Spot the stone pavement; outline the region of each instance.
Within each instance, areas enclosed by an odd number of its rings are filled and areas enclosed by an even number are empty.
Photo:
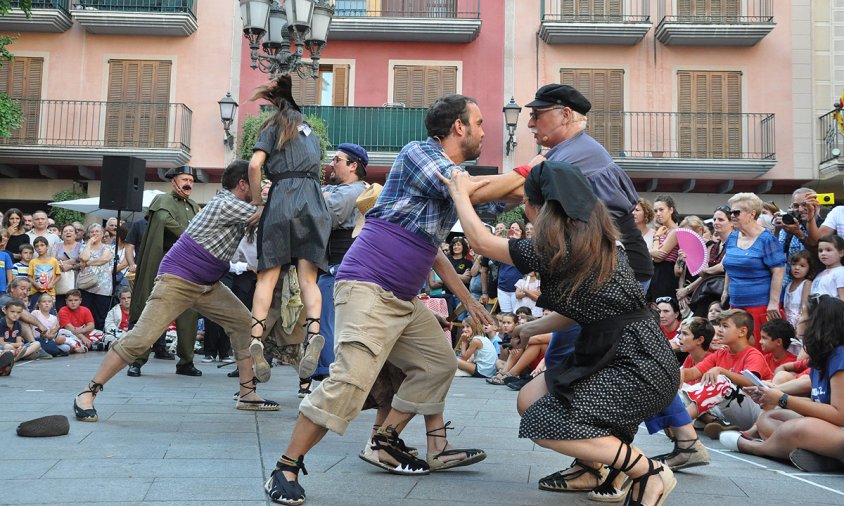
[[[196,363],[205,373],[200,379],[174,375],[175,362],[152,360],[143,368],[143,378],[129,378],[122,373],[109,383],[97,401],[100,423],[81,423],[73,419],[72,398],[92,376],[104,354],[93,352],[84,355],[15,365],[12,376],[0,378],[0,504],[152,504],[253,505],[270,504],[261,487],[286,444],[297,413],[296,376],[291,367],[274,367],[272,381],[261,388],[262,394],[283,404],[282,412],[266,413],[235,411],[232,398],[238,383],[224,375],[231,369]],[[305,460],[310,474],[301,478],[310,505],[512,505],[591,504],[584,495],[539,492],[536,480],[567,465],[570,460],[516,437],[519,419],[514,407],[516,392],[472,378],[456,378],[447,403],[446,417],[457,429],[449,434],[454,444],[485,449],[490,456],[481,464],[416,478],[390,475],[357,459],[374,419],[374,411],[364,412],[342,437],[330,433]],[[717,505],[844,504],[844,476],[801,473],[789,465],[724,451],[719,443],[703,438],[712,456],[712,465],[678,473],[679,485],[667,504],[704,506]],[[69,436],[35,439],[16,437],[14,428],[22,421],[49,414],[65,414],[72,422]],[[648,436],[643,429],[635,443],[650,454],[668,451],[671,445],[663,435]],[[404,434],[408,445],[423,447],[425,439],[421,420],[414,420]]]

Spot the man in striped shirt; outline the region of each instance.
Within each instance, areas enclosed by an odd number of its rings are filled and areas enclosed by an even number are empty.
[[[93,399],[107,381],[127,365],[131,363],[157,339],[173,319],[188,308],[193,308],[220,324],[230,337],[237,362],[241,385],[236,408],[246,410],[279,410],[278,404],[258,396],[255,390],[256,380],[252,373],[253,361],[248,349],[250,339],[249,334],[250,312],[220,280],[229,271],[229,262],[244,234],[247,222],[255,218],[257,208],[250,203],[251,195],[247,172],[249,162],[238,160],[229,165],[222,176],[222,189],[191,222],[189,226],[163,258],[153,290],[137,323],[123,338],[113,345],[87,389],[76,397],[74,404],[76,418],[82,421],[97,421],[96,411],[93,407]],[[269,378],[269,366],[256,368],[257,380],[264,381]]]

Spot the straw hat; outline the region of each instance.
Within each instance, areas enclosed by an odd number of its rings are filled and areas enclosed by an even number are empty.
[[[383,188],[381,184],[375,183],[368,187],[365,191],[358,196],[356,200],[356,206],[359,212],[359,215],[356,224],[352,233],[352,237],[357,237],[363,227],[365,220],[364,215],[375,206],[377,200]]]

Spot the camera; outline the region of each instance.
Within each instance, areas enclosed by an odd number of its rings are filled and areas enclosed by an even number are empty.
[[[823,193],[821,194],[817,194],[817,199],[820,205],[835,205],[835,193]]]
[[[799,223],[800,219],[800,216],[799,212],[793,211],[784,211],[780,213],[782,223],[786,225],[793,225]]]

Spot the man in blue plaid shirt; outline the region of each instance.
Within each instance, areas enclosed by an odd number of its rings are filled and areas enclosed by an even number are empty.
[[[241,384],[236,409],[256,411],[272,411],[280,409],[278,403],[261,398],[255,391],[256,379],[253,375],[253,361],[248,349],[250,338],[249,334],[250,312],[220,280],[229,271],[229,262],[245,232],[246,223],[256,215],[256,207],[250,203],[251,195],[247,172],[248,161],[238,160],[229,165],[222,176],[222,189],[193,220],[162,260],[153,290],[137,323],[127,334],[112,346],[87,389],[75,398],[74,407],[76,418],[82,421],[97,421],[98,417],[93,405],[93,399],[109,379],[149,348],[174,318],[189,308],[194,308],[220,325],[230,337],[238,367]],[[269,378],[269,368],[256,370],[257,379],[263,381]]]

